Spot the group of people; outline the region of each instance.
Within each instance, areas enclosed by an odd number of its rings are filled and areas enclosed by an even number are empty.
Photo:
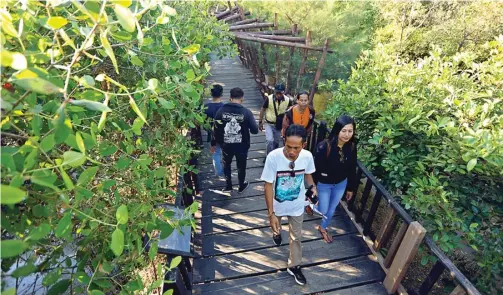
[[[211,149],[216,176],[224,176],[226,180],[225,192],[232,192],[231,167],[232,159],[236,157],[239,185],[237,193],[242,193],[250,186],[246,179],[246,164],[251,134],[256,134],[265,129],[267,154],[261,178],[264,182],[266,204],[274,245],[282,245],[281,226],[281,217],[288,217],[290,253],[287,264],[287,271],[300,286],[307,283],[300,267],[302,258],[302,228],[304,213],[311,215],[317,213],[323,216],[317,228],[324,242],[330,243],[334,240],[327,229],[338,205],[345,193],[347,201],[352,198],[357,186],[356,173],[357,152],[355,136],[356,126],[354,119],[345,115],[341,116],[336,120],[328,138],[319,143],[314,154],[305,149],[308,138],[311,132],[316,112],[309,105],[309,93],[304,91],[297,93],[295,101],[285,94],[285,86],[277,83],[273,93],[265,99],[260,112],[258,126],[250,109],[242,106],[244,94],[240,88],[231,89],[229,102],[224,104],[222,100],[223,86],[214,85],[211,91],[213,99],[211,103],[206,104],[206,114],[211,120]],[[309,195],[318,196],[308,199]]]

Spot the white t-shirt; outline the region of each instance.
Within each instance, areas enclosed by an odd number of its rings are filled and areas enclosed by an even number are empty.
[[[266,159],[264,169],[261,176],[261,180],[273,184],[273,208],[276,216],[299,216],[303,214],[305,205],[305,195],[304,174],[313,174],[315,171],[314,161],[311,152],[303,149],[295,161],[294,176],[292,176],[292,169],[289,168],[290,160],[286,158],[283,152],[283,148],[278,148],[269,153]]]

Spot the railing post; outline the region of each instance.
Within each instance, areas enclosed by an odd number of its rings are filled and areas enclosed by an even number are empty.
[[[291,69],[293,61],[293,56],[295,51],[295,47],[291,47],[290,50],[290,60],[288,66],[286,80],[286,88],[285,92],[288,93],[292,93],[288,91],[292,90],[291,89],[290,76],[291,78]],[[294,24],[292,27],[292,35],[295,36],[297,35],[297,24]]]
[[[393,260],[392,264],[386,277],[383,284],[389,294],[395,294],[409,266],[417,252],[418,248],[426,233],[426,231],[422,225],[418,222],[414,220],[409,226],[396,255]]]
[[[298,74],[297,78],[296,89],[297,93],[299,92],[300,88],[300,80],[305,71],[305,65],[307,60],[308,54],[308,49],[304,49],[303,51],[303,55],[302,60],[300,65]],[[308,31],[306,35],[306,38],[305,45],[311,45],[311,31]]]
[[[318,66],[314,79],[309,97],[309,102],[312,107],[313,105],[313,100],[314,96],[321,73],[322,70],[324,66],[325,60],[327,54],[329,43],[329,39],[326,39],[323,49],[322,57],[321,58],[319,62]]]

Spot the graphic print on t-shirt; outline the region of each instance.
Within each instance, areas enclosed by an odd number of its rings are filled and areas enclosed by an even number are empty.
[[[295,170],[295,176],[292,176],[291,171],[278,171],[276,175],[275,200],[280,203],[287,201],[291,201],[296,200],[299,196],[302,184],[304,180],[304,176],[305,170]]]
[[[242,136],[240,123],[244,122],[244,114],[222,113],[222,121],[227,122],[224,128],[224,143],[242,143]]]

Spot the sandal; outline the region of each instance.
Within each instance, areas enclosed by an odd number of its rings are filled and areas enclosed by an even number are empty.
[[[323,239],[326,243],[332,243],[333,241],[332,237],[329,235],[327,231],[321,228],[321,225],[320,227],[319,225],[318,230],[320,233]]]

